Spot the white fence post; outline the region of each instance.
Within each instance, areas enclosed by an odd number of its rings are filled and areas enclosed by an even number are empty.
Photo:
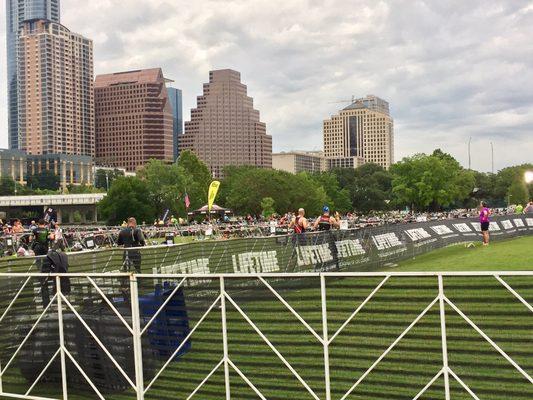
[[[137,400],[144,400],[144,382],[143,371],[142,348],[140,321],[139,301],[138,290],[138,282],[135,274],[130,274],[130,295],[132,319],[132,327],[133,333],[132,338],[133,342],[134,358],[135,372],[136,386]]]
[[[448,362],[447,341],[446,328],[445,313],[444,296],[443,277],[440,273],[438,276],[439,298],[440,319],[441,329],[442,354],[443,360],[443,370],[445,390],[445,400],[450,400],[449,370]]]
[[[324,368],[325,380],[326,400],[331,400],[331,387],[330,374],[329,351],[328,329],[327,306],[326,289],[325,276],[321,274],[320,276],[321,294],[322,315],[323,335]]]
[[[57,299],[57,312],[59,332],[59,337],[60,355],[62,384],[63,398],[64,400],[68,400],[67,381],[65,349],[64,342],[65,344],[64,334],[63,317],[62,308],[61,285],[60,277],[56,275],[55,281],[56,285]]]
[[[225,283],[224,278],[222,275],[220,278],[221,306],[222,329],[223,341],[223,350],[224,364],[225,384],[226,400],[230,400],[231,398],[230,384],[229,373],[229,363],[227,330],[226,311],[226,301]]]

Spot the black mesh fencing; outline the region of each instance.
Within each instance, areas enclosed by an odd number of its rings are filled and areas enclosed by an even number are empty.
[[[481,240],[480,223],[471,219],[455,219],[416,223],[389,225],[353,230],[341,230],[300,234],[225,240],[198,240],[187,244],[154,246],[126,250],[119,248],[104,249],[77,253],[69,253],[69,272],[78,273],[85,272],[89,273],[130,272],[162,274],[256,273],[303,272],[332,271],[371,271],[392,265],[402,260],[456,243],[477,241]],[[490,227],[491,240],[500,240],[533,233],[533,217],[517,216],[494,217]],[[0,260],[0,272],[39,272],[41,263],[38,259],[27,257],[5,258]]]
[[[280,275],[252,275],[158,276],[146,275],[134,276],[110,274],[95,276],[74,275],[57,277],[43,276],[0,275],[0,369],[2,394],[60,399],[65,386],[69,399],[186,399],[221,400],[229,393],[230,399],[445,399],[448,390],[452,399],[469,399],[473,397],[489,400],[525,400],[533,398],[533,341],[533,273],[370,273],[352,274],[339,272]],[[47,284],[49,299],[42,292]]]

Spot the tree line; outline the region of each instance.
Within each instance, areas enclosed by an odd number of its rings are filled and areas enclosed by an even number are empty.
[[[386,170],[378,165],[369,163],[354,169],[335,169],[327,172],[293,174],[283,171],[245,166],[231,166],[226,168],[216,203],[231,209],[237,215],[261,215],[282,214],[304,207],[310,215],[319,215],[323,206],[327,204],[332,209],[343,213],[356,211],[362,213],[407,208],[418,211],[474,207],[482,200],[488,201],[492,207],[504,207],[509,202],[513,204],[526,203],[533,195],[533,184],[526,185],[524,177],[525,171],[533,169],[533,163],[503,169],[496,174],[486,173],[465,169],[450,155],[436,149],[432,154],[417,154],[403,159]],[[112,223],[119,223],[134,212],[143,221],[150,222],[162,216],[169,209],[169,215],[186,216],[184,197],[188,194],[190,201],[190,211],[206,204],[208,187],[212,179],[208,168],[192,153],[184,151],[175,164],[169,165],[153,160],[134,177],[119,177],[113,183],[107,196],[101,203],[101,212]]]
[[[236,215],[264,215],[281,214],[304,207],[310,215],[318,215],[325,203],[332,209],[342,213],[353,212],[365,213],[406,208],[418,211],[474,207],[483,199],[493,207],[503,207],[509,204],[523,204],[533,197],[533,184],[526,185],[524,175],[527,170],[533,170],[533,163],[505,168],[494,174],[465,169],[452,156],[437,149],[431,154],[417,154],[403,159],[386,170],[376,164],[368,163],[354,169],[335,169],[327,172],[293,174],[283,171],[245,166],[226,167],[216,204],[232,209]],[[111,224],[120,223],[133,214],[140,221],[149,223],[165,214],[184,217],[187,211],[196,209],[206,204],[208,188],[212,178],[208,168],[192,152],[184,151],[175,163],[169,165],[157,160],[152,160],[134,176],[124,176],[118,171],[98,172],[96,178],[96,187],[69,187],[69,193],[81,193],[109,188],[108,195],[99,205],[101,215]],[[0,180],[0,195],[14,195],[15,184],[11,179],[3,176]],[[32,192],[45,193],[48,189],[33,189],[17,184],[19,195],[24,190]],[[56,182],[46,175],[37,177],[39,182]],[[189,210],[185,206],[185,195],[191,200]],[[32,185],[42,187],[32,178]]]

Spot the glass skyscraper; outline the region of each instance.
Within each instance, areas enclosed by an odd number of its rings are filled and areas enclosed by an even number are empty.
[[[174,151],[174,159],[176,160],[179,155],[178,142],[179,136],[183,134],[183,122],[182,99],[182,92],[180,89],[169,87],[167,87],[168,94],[169,100],[171,104],[173,117],[173,135],[174,141],[173,145]]]
[[[17,46],[19,33],[22,26],[23,21],[33,19],[46,19],[55,22],[60,22],[60,0],[6,0],[6,11],[7,63],[8,85],[8,119],[9,141],[9,148],[14,149],[19,149],[18,118],[18,89],[17,66]]]

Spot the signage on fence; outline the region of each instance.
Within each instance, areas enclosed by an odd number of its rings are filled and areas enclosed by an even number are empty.
[[[481,240],[481,228],[477,219],[452,219],[388,225],[351,230],[343,230],[227,240],[200,240],[181,245],[171,245],[164,247],[148,247],[137,250],[140,255],[141,273],[198,273],[202,274],[217,273],[247,273],[296,272],[341,270],[364,271],[374,270],[423,253],[457,243]],[[95,252],[90,256],[86,253],[73,253],[69,254],[70,272],[106,272],[123,269],[124,249],[114,248]],[[489,228],[494,241],[533,233],[533,217],[517,216],[493,217]],[[11,271],[26,272],[32,268],[27,259],[6,260],[6,267]],[[213,234],[211,226],[206,232],[207,237]]]

